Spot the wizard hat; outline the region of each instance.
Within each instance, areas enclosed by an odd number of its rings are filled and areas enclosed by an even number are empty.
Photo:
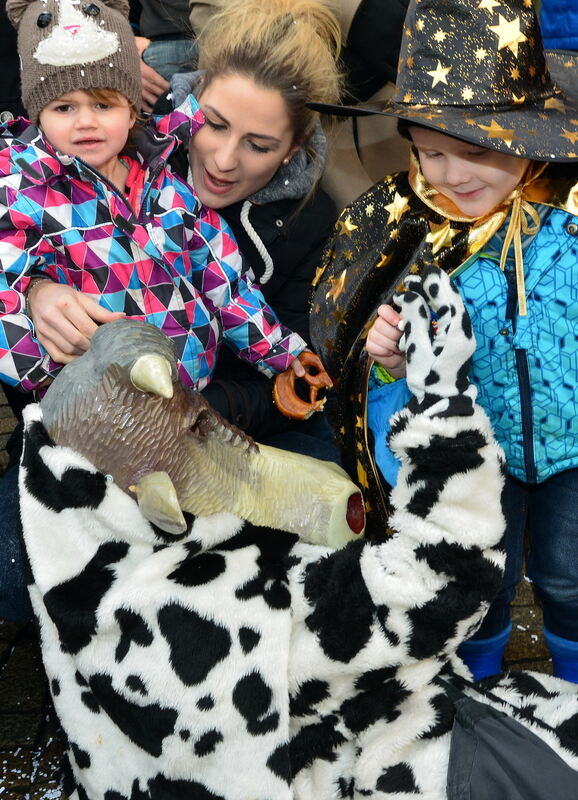
[[[532,0],[411,0],[405,22],[395,91],[391,99],[379,104],[344,106],[310,103],[310,107],[324,113],[358,116],[378,113],[413,122],[487,148],[539,161],[571,161],[578,157],[578,56],[558,50],[550,54],[547,61]]]

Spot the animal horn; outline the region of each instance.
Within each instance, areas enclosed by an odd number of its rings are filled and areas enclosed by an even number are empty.
[[[159,471],[145,474],[137,485],[130,486],[129,490],[135,493],[140,510],[149,521],[168,533],[177,535],[185,532],[188,527],[180,507],[175,488],[167,472]]]
[[[147,354],[137,359],[130,372],[130,378],[133,385],[141,391],[153,393],[167,399],[172,399],[174,390],[173,386],[171,366],[170,362],[165,358],[156,354]]]

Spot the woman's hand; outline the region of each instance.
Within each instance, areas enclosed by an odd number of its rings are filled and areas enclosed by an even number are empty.
[[[28,312],[34,324],[37,339],[54,361],[65,365],[89,349],[91,338],[98,325],[125,317],[124,312],[112,312],[102,307],[91,297],[68,286],[59,284],[47,279],[36,282],[27,297]]]
[[[399,350],[398,344],[402,334],[399,325],[402,319],[401,315],[390,305],[380,305],[377,311],[378,315],[367,336],[366,345],[367,352],[375,361],[384,366],[387,371],[395,378],[402,378],[405,374],[405,354]]]
[[[292,362],[291,367],[297,377],[301,378],[306,375],[306,369],[298,358],[297,358]]]

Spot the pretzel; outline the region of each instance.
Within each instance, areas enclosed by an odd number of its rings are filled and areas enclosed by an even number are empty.
[[[320,390],[332,388],[333,385],[331,379],[325,370],[319,357],[311,351],[303,351],[298,357],[306,370],[306,375],[302,378],[309,386],[309,403],[299,397],[295,389],[296,374],[291,367],[275,377],[273,389],[273,397],[278,410],[285,416],[293,419],[302,420],[308,419],[315,412],[322,411],[327,398],[317,399]]]

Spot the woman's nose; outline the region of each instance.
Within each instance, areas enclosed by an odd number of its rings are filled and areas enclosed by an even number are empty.
[[[215,164],[220,172],[228,172],[232,170],[237,166],[238,158],[237,146],[231,139],[226,142],[222,143],[220,147],[215,151],[214,158]]]

